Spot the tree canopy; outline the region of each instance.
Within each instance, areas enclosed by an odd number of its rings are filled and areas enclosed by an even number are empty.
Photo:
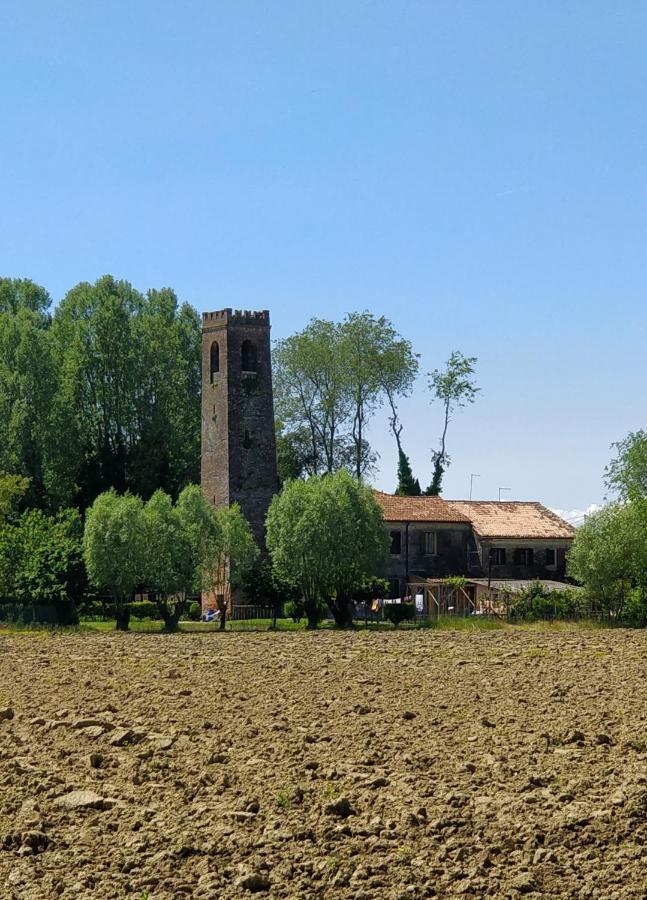
[[[348,625],[352,622],[350,606],[353,591],[361,586],[368,576],[380,575],[388,545],[381,510],[371,490],[358,483],[344,470],[331,475],[314,476],[305,481],[289,481],[281,494],[274,497],[267,518],[267,544],[277,576],[300,590],[310,627],[316,627],[323,603],[328,603],[337,625]]]
[[[443,428],[438,449],[432,451],[433,474],[431,483],[425,492],[430,495],[437,495],[441,494],[443,474],[452,460],[447,451],[446,442],[449,423],[456,409],[474,402],[479,389],[474,379],[476,357],[465,357],[460,351],[453,351],[442,370],[436,369],[429,376],[429,388],[433,395],[432,399],[441,402],[443,410]]]
[[[616,456],[610,463],[605,472],[607,486],[618,494],[621,499],[626,500],[638,501],[647,498],[647,431],[641,430],[631,433],[623,440],[612,445],[618,451]]]
[[[113,599],[118,629],[128,629],[130,602],[137,589],[152,593],[167,630],[175,630],[191,592],[212,591],[225,585],[237,585],[253,565],[258,555],[250,527],[237,505],[214,509],[204,497],[198,485],[187,485],[174,504],[171,497],[159,488],[147,502],[129,493],[120,495],[112,489],[98,496],[87,513],[83,545],[88,577],[97,588],[108,591]]]
[[[86,513],[83,543],[84,558],[89,579],[97,588],[105,590],[112,595],[118,630],[127,630],[129,621],[128,601],[134,594],[146,570],[147,531],[141,498],[128,494],[122,496],[112,489],[99,495]]]
[[[587,517],[583,525],[577,529],[573,545],[568,555],[568,574],[583,584],[589,593],[610,616],[621,618],[634,591],[638,592],[638,598],[644,605],[647,586],[647,528],[638,508],[635,504],[621,502],[607,505],[601,510]]]
[[[402,428],[397,416],[397,399],[410,391],[418,369],[417,357],[408,341],[400,337],[388,319],[363,312],[349,314],[339,323],[315,318],[301,331],[277,343],[274,354],[274,372],[277,414],[282,424],[281,440],[285,462],[293,468],[300,464],[303,474],[317,475],[347,469],[359,480],[373,469],[376,458],[366,436],[371,416],[388,400],[391,406],[393,421],[392,427],[399,447]]]

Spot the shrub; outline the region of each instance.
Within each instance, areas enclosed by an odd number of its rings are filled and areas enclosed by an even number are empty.
[[[291,600],[284,604],[285,615],[293,620],[293,622],[298,623],[305,614],[304,606],[302,600]]]
[[[408,621],[414,621],[416,611],[414,602],[404,602],[399,604],[384,604],[382,614],[384,620],[392,622],[397,627],[401,622]]]
[[[134,601],[127,604],[132,618],[139,619],[152,619],[157,620],[161,619],[157,606],[154,602],[146,601]]]
[[[573,619],[590,613],[590,607],[581,592],[566,588],[561,591],[551,591],[546,589],[543,584],[537,582],[516,595],[511,596],[508,615],[513,620],[535,621],[540,620]]]
[[[635,627],[647,627],[647,596],[643,595],[639,589],[635,589],[631,594],[628,599],[623,612],[623,621],[628,625]]]
[[[190,603],[188,610],[188,618],[192,621],[200,621],[201,617],[201,606],[198,602],[194,601]]]

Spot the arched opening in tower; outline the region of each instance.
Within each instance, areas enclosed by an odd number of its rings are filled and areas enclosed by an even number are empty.
[[[215,380],[215,376],[219,371],[219,345],[217,341],[214,341],[211,346],[210,353],[210,378],[212,384]]]
[[[242,346],[241,354],[242,372],[257,372],[257,349],[255,344],[249,340],[244,340]]]

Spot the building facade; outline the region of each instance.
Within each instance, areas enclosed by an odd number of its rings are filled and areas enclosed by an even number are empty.
[[[390,540],[386,574],[394,596],[405,594],[409,581],[421,578],[441,578],[452,575],[480,578],[525,580],[538,578],[553,581],[563,581],[566,576],[566,555],[574,536],[574,528],[538,502],[450,501],[437,497],[400,497],[379,492],[374,493],[382,509]]]

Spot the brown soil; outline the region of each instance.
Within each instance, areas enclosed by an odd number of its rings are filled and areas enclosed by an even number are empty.
[[[178,635],[8,635],[0,640],[0,897],[15,900],[54,898],[228,898],[245,896],[359,898],[479,897],[647,898],[647,632],[507,630],[488,632],[319,633]]]

